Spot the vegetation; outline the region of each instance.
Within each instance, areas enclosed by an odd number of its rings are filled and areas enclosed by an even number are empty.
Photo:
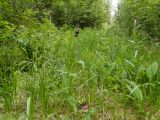
[[[101,24],[104,23],[107,17],[108,8],[108,4],[104,4],[101,0],[54,0],[7,0],[1,0],[0,3],[0,11],[2,15],[2,20],[8,21],[14,24],[27,25],[31,25],[31,22],[37,20],[36,23],[41,22],[43,23],[43,19],[46,18],[48,19],[58,27],[62,26],[65,24],[73,26],[75,26],[78,24],[82,27],[101,27]]]
[[[122,27],[124,31],[125,29],[125,33],[131,36],[132,35],[138,34],[140,36],[146,37],[149,39],[154,39],[157,41],[159,41],[160,36],[159,32],[160,34],[160,1],[158,0],[150,1],[152,0],[144,0],[140,1],[134,0],[122,0],[121,7],[121,8],[118,14],[118,20],[121,28]]]
[[[45,2],[42,0],[32,0],[28,1],[14,0],[0,0],[0,6],[1,18],[0,25],[0,119],[5,120],[14,120],[21,119],[32,120],[36,119],[49,120],[57,119],[64,120],[76,120],[131,119],[160,119],[160,74],[159,63],[160,59],[159,54],[160,47],[158,41],[154,41],[159,39],[158,28],[157,8],[155,11],[153,5],[159,6],[158,0],[147,5],[156,13],[146,11],[143,7],[143,2],[137,2],[135,6],[132,0],[122,2],[114,26],[104,29],[102,24],[110,18],[103,15],[108,11],[108,5],[96,0],[91,1],[87,0],[70,0],[66,1],[54,0],[48,0]],[[74,37],[74,28],[78,23],[82,29],[78,37]],[[155,25],[151,24],[151,28],[146,28],[148,24],[140,18],[145,18],[149,23],[153,23],[148,15],[152,15]],[[137,14],[140,8],[145,10],[146,14]],[[129,6],[133,6],[127,10],[131,13],[127,16],[125,12]],[[76,13],[77,5],[81,7],[80,11]],[[134,17],[135,13],[137,22],[135,27]],[[101,7],[100,11],[96,9]],[[127,32],[131,29],[131,33]]]

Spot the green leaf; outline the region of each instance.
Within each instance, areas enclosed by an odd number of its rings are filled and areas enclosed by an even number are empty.
[[[67,100],[69,103],[73,108],[74,112],[77,112],[77,107],[76,106],[77,102],[75,98],[72,96],[68,96]]]
[[[60,115],[60,119],[63,120],[71,120],[68,116],[62,115]]]
[[[83,120],[90,120],[91,119],[91,115],[95,112],[95,109],[93,108],[91,108],[88,112],[84,114],[84,116]]]
[[[146,73],[148,78],[151,79],[155,76],[158,70],[158,65],[157,61],[153,63],[148,67],[147,72],[148,73]]]
[[[29,120],[30,116],[30,112],[31,102],[31,97],[28,97],[27,100],[27,105],[26,112],[27,116],[26,120]]]
[[[143,100],[143,96],[142,92],[140,88],[140,85],[137,85],[135,82],[131,81],[126,81],[128,82],[127,89],[128,89],[130,93],[129,96],[133,96],[135,98],[139,101],[142,102]]]

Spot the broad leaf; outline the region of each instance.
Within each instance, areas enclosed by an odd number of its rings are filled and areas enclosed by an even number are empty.
[[[158,70],[158,65],[157,61],[153,63],[148,67],[147,72],[148,73],[146,73],[148,78],[151,79],[154,77]]]

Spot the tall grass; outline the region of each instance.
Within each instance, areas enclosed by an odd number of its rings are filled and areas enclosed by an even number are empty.
[[[9,48],[0,47],[2,51],[0,56],[1,64],[1,87],[0,85],[1,93],[1,101],[3,106],[0,107],[3,111],[2,118],[5,116],[5,112],[8,111],[20,118],[25,119],[69,119],[103,119],[108,118],[119,119],[135,117],[135,118],[151,116],[153,117],[157,117],[157,112],[159,108],[159,77],[160,73],[158,68],[160,57],[158,56],[159,52],[159,46],[153,42],[151,45],[147,42],[132,38],[127,38],[116,34],[112,29],[107,31],[100,30],[86,29],[82,30],[79,37],[74,37],[73,30],[64,31],[62,30],[57,31],[54,26],[48,23],[49,24],[42,25],[35,29],[29,28],[21,28],[17,36],[15,45],[13,49]],[[4,72],[9,68],[9,73]],[[5,60],[3,56],[8,57]],[[27,47],[27,46],[29,46],[29,51]]]

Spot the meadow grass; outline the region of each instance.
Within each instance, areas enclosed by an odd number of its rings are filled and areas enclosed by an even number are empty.
[[[160,72],[158,68],[160,59],[159,54],[159,47],[158,43],[151,43],[146,40],[142,40],[137,38],[129,38],[115,33],[114,29],[105,30],[83,29],[78,37],[74,37],[73,30],[69,30],[65,31],[64,29],[57,31],[52,25],[43,25],[36,29],[23,28],[20,32],[16,39],[19,42],[8,44],[12,47],[4,46],[0,47],[0,62],[1,67],[0,96],[0,119],[7,120],[12,120],[21,119],[32,120],[36,119],[41,120],[52,120],[56,119],[67,120],[93,120],[116,119],[160,119],[159,115],[160,99],[159,95],[160,91],[159,82]]]

